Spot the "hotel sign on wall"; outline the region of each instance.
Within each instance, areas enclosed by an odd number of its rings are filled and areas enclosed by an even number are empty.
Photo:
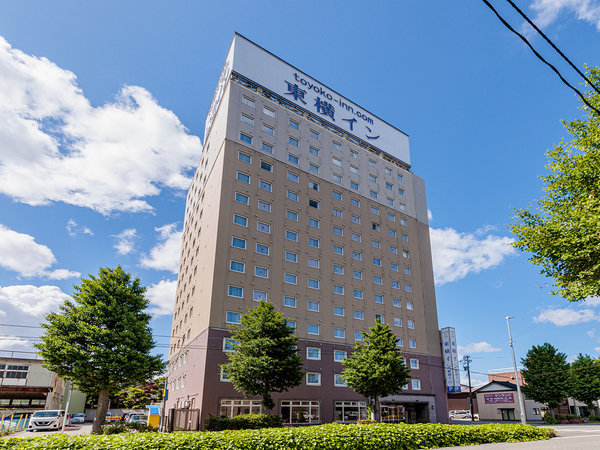
[[[460,374],[455,329],[451,327],[446,327],[441,330],[442,345],[445,377],[446,381],[447,391],[451,393],[456,393],[461,392],[460,379]]]
[[[513,393],[495,393],[491,394],[484,394],[484,400],[485,404],[497,404],[514,403],[514,397]]]
[[[410,164],[408,136],[364,109],[243,37],[236,34],[228,54],[220,80],[207,117],[205,136],[211,125],[222,94],[223,80],[233,71],[272,91],[302,108],[316,115],[341,129]]]

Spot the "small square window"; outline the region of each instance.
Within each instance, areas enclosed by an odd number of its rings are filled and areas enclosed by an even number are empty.
[[[258,202],[258,209],[263,211],[270,212],[271,212],[271,204],[267,202],[260,200]]]
[[[372,205],[370,209],[371,213],[372,213],[376,215],[379,215],[379,208],[373,206]]]
[[[334,245],[333,247],[333,251],[334,253],[339,255],[343,255],[343,247]]]
[[[319,335],[319,325],[315,324],[309,324],[311,323],[307,324],[307,334],[315,335]]]
[[[381,314],[375,314],[376,323],[378,321],[382,324],[386,323],[385,322],[384,316]]]
[[[398,254],[398,250],[397,247],[393,246],[389,246],[389,249],[390,253],[394,254]]]
[[[383,304],[383,295],[377,294],[376,295],[375,293],[374,298],[375,303],[382,304]]]
[[[394,298],[392,303],[394,307],[397,307],[401,308],[401,300],[397,298]]]
[[[356,224],[360,224],[360,217],[355,215],[352,215],[351,218],[352,222]]]
[[[344,286],[338,285],[334,285],[334,294],[343,295],[344,295]]]
[[[320,224],[319,220],[313,218],[309,218],[309,226],[313,227],[318,229],[320,225]]]
[[[247,227],[248,220],[246,217],[235,214],[234,213],[233,219],[233,223],[246,227]]]
[[[378,197],[378,193],[375,191],[371,190],[370,193],[370,197],[371,197],[375,199],[379,198]]]
[[[294,164],[298,164],[299,163],[299,159],[298,156],[292,154],[288,154],[288,161]]]
[[[297,276],[293,274],[285,273],[284,275],[284,279],[285,283],[292,284],[297,284]]]
[[[334,315],[340,316],[344,316],[345,314],[345,308],[342,306],[334,306]]]
[[[317,209],[319,208],[319,202],[315,200],[311,199],[309,199],[309,203],[308,201],[309,206]]]
[[[269,172],[273,172],[273,168],[272,164],[270,164],[264,161],[261,161],[260,166],[260,168]]]
[[[267,278],[268,278],[268,268],[261,267],[257,266],[255,266],[255,269],[254,274],[256,277]]]
[[[241,203],[245,205],[248,205],[249,203],[249,197],[240,193],[235,193],[235,201]]]
[[[358,191],[359,189],[359,184],[355,182],[351,181],[350,184],[351,189]]]
[[[242,113],[241,116],[241,121],[249,125],[254,126],[254,119],[251,117],[247,115]]]
[[[270,135],[274,135],[274,128],[269,126],[265,124],[263,124],[262,127],[262,131]]]
[[[411,358],[410,361],[410,368],[413,369],[419,369],[419,360],[417,359]]]
[[[299,130],[299,123],[292,120],[289,120],[289,126],[294,129]]]
[[[364,312],[361,310],[354,310],[353,316],[355,318],[353,319],[364,320]]]
[[[344,273],[344,267],[339,265],[334,264],[333,267],[333,271],[335,274],[339,274],[343,275]]]
[[[263,107],[263,113],[267,115],[274,118],[275,116],[275,111],[270,109],[271,108]]]
[[[288,139],[289,144],[294,145],[292,146],[298,147],[299,145],[299,140],[295,138],[290,136]]]
[[[398,190],[398,194],[402,196],[404,195],[404,190],[399,188]]]
[[[319,149],[316,148],[311,146],[310,148],[309,146],[309,153],[315,156],[319,156]]]
[[[408,310],[412,310],[414,309],[414,305],[413,302],[411,302],[407,301],[406,304],[406,309]]]
[[[320,386],[321,384],[321,377],[320,373],[307,373],[306,376],[306,383],[307,385],[311,385]]]
[[[393,317],[393,322],[394,326],[401,327],[402,327],[402,318]]]
[[[376,231],[380,231],[380,225],[376,223],[373,222],[372,225],[372,230]]]
[[[309,181],[308,185],[310,189],[312,189],[316,191],[319,191],[320,189],[320,184],[315,182]]]
[[[344,351],[338,350],[334,350],[334,361],[338,362],[342,362],[347,356],[347,353]]]
[[[238,152],[238,159],[249,164],[251,164],[251,156],[246,154],[242,152]]]
[[[272,192],[272,184],[264,181],[260,179],[259,184],[259,188],[266,191],[271,192]]]
[[[320,360],[321,358],[321,349],[319,348],[311,347],[307,347],[306,352],[306,359],[315,360]]]
[[[289,307],[296,308],[297,301],[295,297],[284,296],[284,306]]]
[[[362,238],[362,236],[358,233],[352,233],[352,240],[357,242],[361,242]]]
[[[399,265],[395,263],[390,263],[390,269],[393,271],[398,272],[399,270]]]
[[[342,374],[334,374],[334,386],[339,387],[347,387],[347,385],[345,382],[345,380]]]
[[[310,247],[319,248],[320,243],[319,239],[309,237],[308,240],[308,244]]]
[[[396,341],[396,346],[399,347],[403,347],[404,345],[404,339],[402,338],[397,338]]]
[[[390,198],[385,199],[387,200],[387,202],[388,206],[392,206],[393,208],[394,204],[394,200]]]
[[[388,231],[388,235],[391,237],[396,237],[397,235],[397,234],[396,230],[390,229]]]
[[[233,237],[232,240],[232,246],[237,248],[246,249],[246,240],[244,239]]]
[[[343,217],[343,213],[342,210],[336,209],[338,208],[333,208],[332,211],[334,217],[342,218]]]
[[[342,193],[341,193],[337,191],[333,191],[332,194],[333,199],[340,200],[342,200]]]
[[[352,258],[355,260],[361,261],[362,259],[362,253],[357,251],[353,251]]]
[[[374,280],[372,281],[376,284],[381,285],[383,284],[382,279],[382,277],[380,276],[374,275]]]
[[[407,242],[408,242],[408,235],[404,234],[403,233],[401,237],[402,241]]]
[[[263,142],[262,143],[262,147],[261,147],[263,151],[267,152],[272,154],[273,152],[273,146],[267,143]]]
[[[345,329],[341,328],[334,328],[334,337],[337,338],[345,338]]]
[[[401,225],[406,226],[407,226],[407,222],[406,219],[401,219],[400,221]]]
[[[380,266],[382,265],[381,260],[380,258],[373,257],[373,264],[376,266]]]
[[[360,207],[360,200],[353,198],[351,198],[351,205],[355,207]]]
[[[354,298],[363,299],[363,291],[358,289],[354,289],[353,292],[353,296]]]
[[[257,222],[257,231],[258,231],[270,234],[270,224],[268,224],[261,222]]]
[[[405,250],[402,251],[402,256],[405,258],[409,259],[410,257],[409,251]]]
[[[239,343],[232,339],[224,338],[223,341],[223,351],[226,352],[234,352],[235,350],[235,346]]]
[[[299,175],[289,172],[287,174],[287,179],[294,182],[298,183],[299,181]]]
[[[242,103],[253,108],[255,107],[255,103],[254,100],[245,96],[243,96],[242,99]]]
[[[401,288],[400,287],[400,285],[398,281],[392,280],[391,284],[392,288],[397,289]]]
[[[286,239],[296,242],[298,241],[298,234],[294,232],[287,230],[286,231]]]
[[[332,180],[338,183],[341,183],[342,181],[342,177],[339,175],[335,173],[332,173]]]
[[[355,166],[352,165],[351,164],[349,168],[351,173],[356,174],[358,175],[359,173],[359,168]]]
[[[404,274],[406,275],[410,275],[411,273],[411,269],[409,267],[405,267],[404,270]]]
[[[309,279],[308,278],[307,283],[308,288],[313,289],[319,290],[319,281],[314,279]]]
[[[294,192],[290,191],[287,191],[287,198],[293,201],[294,201],[298,202],[299,198],[298,194]]]
[[[240,140],[249,144],[252,144],[252,137],[244,133],[240,133]]]
[[[369,159],[369,166],[374,167],[376,167],[377,164],[376,161]]]
[[[285,252],[285,260],[290,262],[297,263],[297,254],[292,252]]]
[[[364,339],[363,334],[361,331],[355,331],[355,340],[358,341],[362,341]]]
[[[337,142],[333,141],[332,142],[332,148],[339,150],[341,149],[341,144]]]
[[[363,278],[363,275],[362,271],[358,270],[353,270],[353,278],[360,280],[364,279]]]
[[[319,259],[311,258],[310,257],[307,259],[307,263],[309,267],[316,268],[318,269],[320,265],[320,261]]]
[[[416,379],[413,379],[411,380],[412,384],[412,389],[415,390],[419,390],[421,389],[421,385],[420,380]]]
[[[254,290],[253,293],[253,301],[267,301],[267,293],[264,291],[260,291]]]
[[[354,151],[350,151],[350,156],[355,159],[358,159],[358,153]]]
[[[308,301],[307,304],[307,310],[309,311],[318,312],[319,310],[319,302],[312,301]]]
[[[226,323],[236,324],[240,324],[241,322],[241,315],[240,313],[232,312],[226,312]]]
[[[318,174],[320,170],[319,166],[315,164],[311,163],[309,163],[309,170],[313,172]]]
[[[381,248],[381,244],[380,241],[374,240],[372,240],[372,247],[375,248],[379,249]]]
[[[290,328],[294,330],[296,330],[296,321],[288,320],[286,321],[286,325]]]
[[[339,159],[334,157],[333,159],[332,157],[332,164],[336,166],[340,166],[341,168],[342,164],[342,161]]]
[[[391,176],[392,174],[392,170],[390,168],[386,167],[384,169],[386,175]]]
[[[407,284],[405,286],[405,291],[408,292],[412,292],[412,286],[413,285]]]
[[[396,218],[394,214],[388,213],[388,220],[392,222],[395,222]],[[395,237],[395,234],[394,235]]]
[[[377,183],[377,177],[375,175],[369,174],[369,181],[375,183]]]
[[[270,251],[270,246],[258,243],[256,245],[256,253],[266,255],[268,256]]]
[[[299,213],[288,210],[286,212],[286,218],[290,220],[297,221],[298,221],[298,214]]]
[[[245,263],[232,260],[230,262],[230,270],[236,272],[244,273],[245,271]]]
[[[409,339],[409,348],[414,348],[412,349],[416,348],[416,340],[414,339]]]
[[[415,327],[415,321],[413,320],[407,320],[407,327],[410,329],[414,329]]]
[[[393,190],[393,185],[391,183],[387,183],[386,181],[386,189],[391,190]]]
[[[313,130],[310,130],[309,133],[311,138],[316,139],[318,140],[319,138],[319,133]]]

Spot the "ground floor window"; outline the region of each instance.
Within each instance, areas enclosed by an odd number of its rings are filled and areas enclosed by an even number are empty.
[[[285,424],[303,424],[320,423],[321,420],[320,415],[320,405],[319,401],[281,401],[281,414]]]
[[[406,422],[406,411],[404,405],[398,404],[382,404],[380,408],[381,410],[381,421],[384,422],[393,422],[391,423]]]
[[[337,422],[355,422],[360,419],[366,419],[367,417],[366,402],[350,401],[335,401],[335,413],[334,420]]]
[[[515,419],[514,409],[500,409],[501,415],[503,421],[514,421]]]
[[[262,406],[258,400],[234,399],[224,399],[220,401],[220,417],[233,417],[244,414],[258,414],[262,413]]]

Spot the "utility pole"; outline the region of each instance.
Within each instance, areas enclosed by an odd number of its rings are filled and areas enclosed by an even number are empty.
[[[63,419],[62,427],[61,432],[64,433],[66,421],[69,414],[69,412],[68,414],[70,404],[71,396],[73,388],[73,383],[70,381],[68,381],[69,385],[69,388],[67,400],[65,410],[65,415]]]
[[[166,402],[168,395],[168,371],[165,376],[165,380],[163,390],[163,398],[160,418],[159,419],[159,431],[164,432],[166,431],[166,427],[165,418],[166,420],[165,412]]]
[[[519,400],[520,413],[521,423],[526,426],[526,420],[524,408],[523,399],[521,392],[520,383],[514,349],[509,320],[515,316],[507,316],[505,317],[507,324],[509,339],[509,344],[511,348],[515,377],[516,384],[517,388],[517,393]]]
[[[470,355],[465,355],[463,358],[463,368],[467,371],[468,375],[469,397],[469,403],[470,407],[471,419],[473,421],[475,420],[474,415],[474,408],[472,394],[472,389],[470,373],[470,364],[472,360],[471,361]]]

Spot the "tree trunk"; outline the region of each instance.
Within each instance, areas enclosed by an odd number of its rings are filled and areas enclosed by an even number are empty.
[[[381,421],[381,417],[380,404],[379,397],[378,395],[375,399],[375,419],[378,423],[379,422]]]
[[[98,404],[96,414],[93,424],[92,429],[92,434],[100,434],[102,425],[104,424],[108,408],[109,398],[109,389],[99,391]]]

